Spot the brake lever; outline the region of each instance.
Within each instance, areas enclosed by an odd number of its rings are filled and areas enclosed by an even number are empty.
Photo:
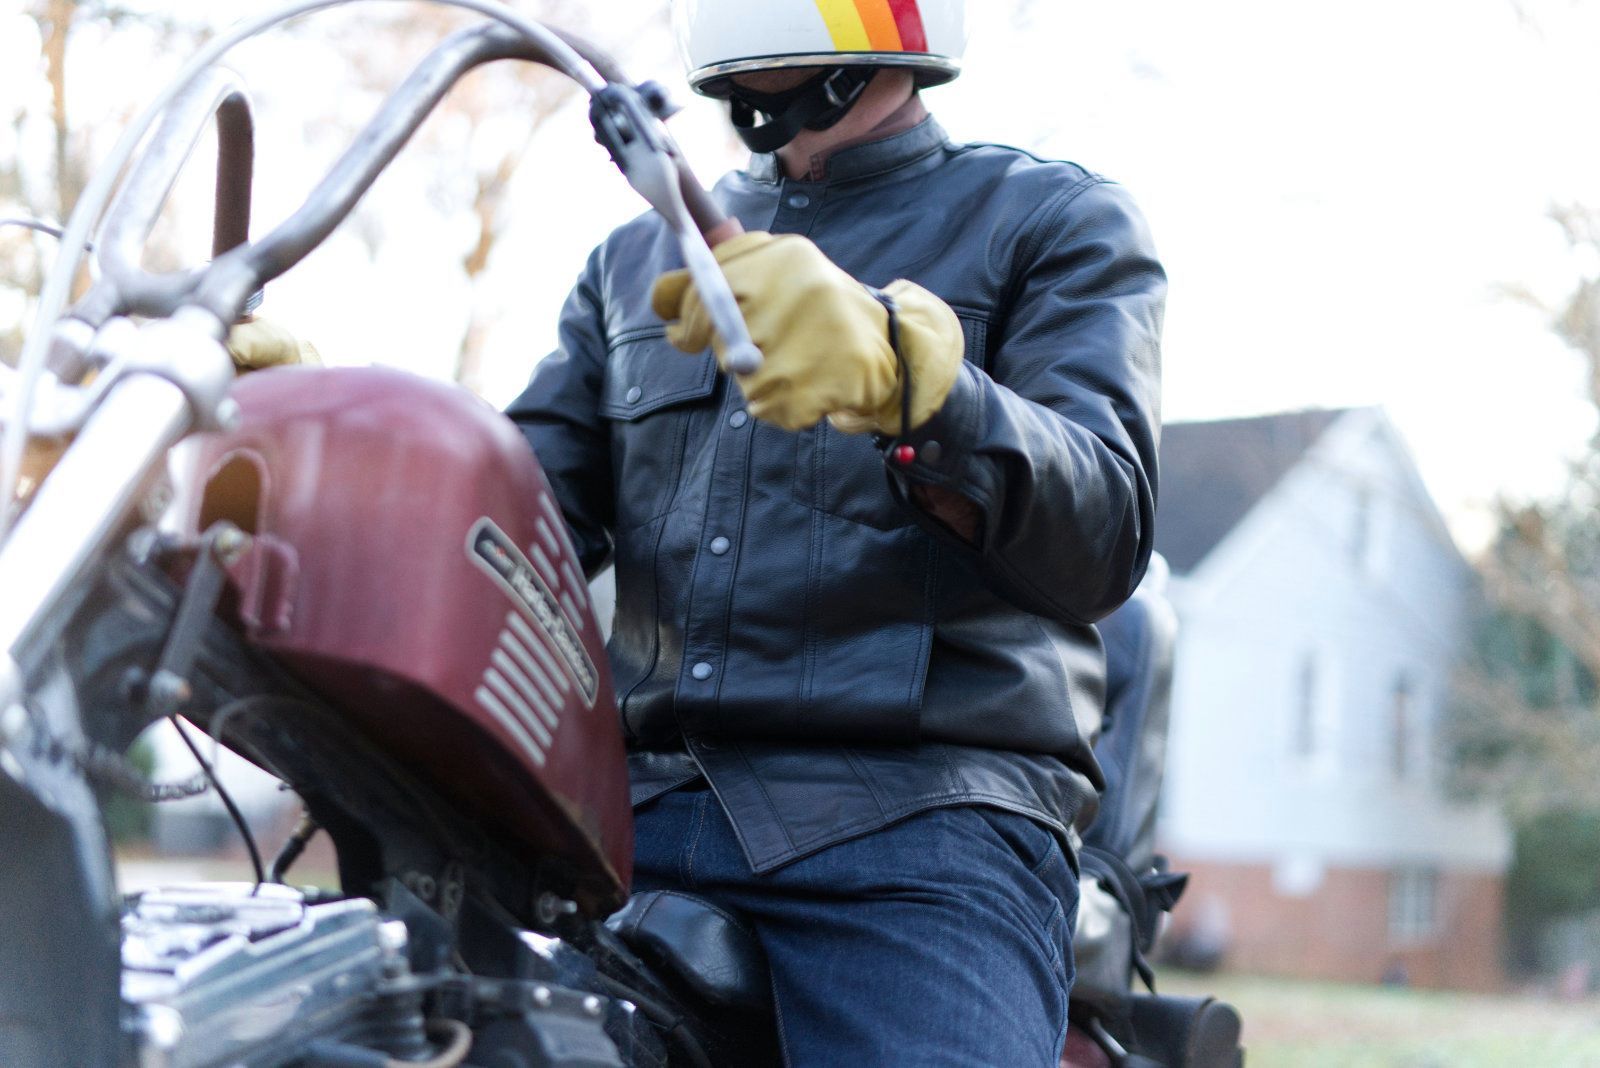
[[[741,374],[753,373],[762,366],[763,356],[752,340],[740,309],[700,227],[721,220],[696,220],[684,197],[682,186],[681,153],[662,120],[668,109],[663,92],[650,91],[648,101],[641,89],[615,82],[592,96],[590,114],[597,141],[609,150],[613,160],[633,188],[667,221],[677,238],[687,268],[714,327],[726,346],[722,357],[727,370]]]

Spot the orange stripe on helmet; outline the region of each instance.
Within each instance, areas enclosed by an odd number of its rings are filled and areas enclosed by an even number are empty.
[[[902,39],[895,15],[888,0],[855,0],[859,12],[870,43],[871,50],[881,52],[902,52]]]

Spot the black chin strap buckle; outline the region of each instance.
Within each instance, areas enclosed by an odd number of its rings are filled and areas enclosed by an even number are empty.
[[[836,125],[857,102],[876,72],[873,68],[842,67],[823,71],[790,89],[773,93],[757,91],[732,84],[728,91],[735,130],[751,151],[770,154],[790,143],[803,129],[824,130]],[[761,125],[756,124],[757,113],[767,116],[770,121]]]
[[[863,93],[870,78],[851,77],[852,73],[848,68],[838,68],[826,77],[822,84],[822,88],[825,98],[833,108],[842,109],[840,115],[832,119],[829,125],[835,124]],[[826,127],[812,126],[821,130]]]

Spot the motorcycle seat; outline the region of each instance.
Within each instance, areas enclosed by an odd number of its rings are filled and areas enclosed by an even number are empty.
[[[606,921],[608,927],[648,963],[669,973],[704,1003],[712,1008],[770,1014],[771,996],[766,957],[759,940],[745,922],[709,901],[676,891],[648,891],[633,895],[625,906]]]

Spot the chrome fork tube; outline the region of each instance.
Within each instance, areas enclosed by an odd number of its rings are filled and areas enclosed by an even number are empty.
[[[163,367],[163,373],[135,368],[113,385],[43,484],[0,550],[0,713],[20,697],[27,653],[54,639],[75,591],[82,592],[97,560],[108,550],[161,469],[168,451],[199,422],[212,422],[234,373],[226,351],[205,332],[166,321],[149,323],[140,330],[139,346],[161,361],[135,359],[135,367]]]

